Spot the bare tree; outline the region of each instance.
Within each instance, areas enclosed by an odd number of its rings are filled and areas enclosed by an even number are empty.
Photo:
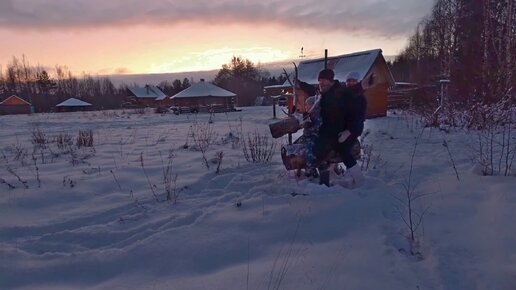
[[[423,85],[435,84],[439,78],[451,78],[450,99],[455,105],[464,106],[471,106],[479,102],[494,103],[508,95],[514,96],[515,72],[514,54],[516,56],[516,47],[514,39],[516,35],[516,22],[514,18],[515,9],[514,0],[437,0],[430,14],[419,23],[407,46],[390,65],[396,80],[416,82]]]

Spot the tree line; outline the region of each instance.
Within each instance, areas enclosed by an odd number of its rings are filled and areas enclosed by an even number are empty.
[[[172,96],[191,86],[192,80],[191,82],[188,78],[184,78],[183,81],[176,79],[171,83],[168,81],[163,81],[158,84],[158,86],[166,95],[171,96]]]
[[[12,95],[16,95],[28,101],[33,105],[37,112],[48,112],[53,110],[55,105],[71,97],[78,98],[87,102],[92,103],[95,109],[108,108],[113,108],[119,106],[119,97],[125,94],[126,87],[122,86],[116,88],[108,77],[94,77],[88,74],[84,74],[79,78],[73,75],[71,71],[66,66],[56,65],[53,69],[53,73],[50,73],[48,69],[40,65],[31,65],[23,55],[21,58],[14,57],[8,63],[5,70],[0,67],[0,96],[3,99]]]
[[[286,81],[286,75],[271,76],[269,72],[262,69],[249,60],[238,56],[233,56],[228,64],[223,64],[221,69],[218,72],[213,81],[214,84],[232,92],[237,95],[236,104],[238,106],[249,106],[253,105],[257,96],[262,96],[264,86],[282,84]]]
[[[513,0],[437,0],[430,14],[418,24],[413,35],[409,38],[409,43],[391,64],[391,71],[397,81],[406,81],[421,84],[434,84],[440,79],[450,79],[450,84],[449,96],[457,103],[464,104],[470,104],[478,102],[495,102],[504,97],[509,97],[514,99],[516,42],[516,21],[514,17],[516,8]]]
[[[37,112],[52,112],[57,104],[69,98],[73,97],[91,103],[94,109],[111,109],[120,108],[123,102],[127,102],[127,98],[130,94],[128,90],[128,86],[139,87],[136,83],[128,85],[123,83],[117,87],[113,84],[109,77],[105,76],[93,76],[84,73],[81,77],[76,77],[67,66],[57,65],[50,70],[40,65],[31,65],[24,55],[21,58],[13,57],[8,63],[5,70],[0,67],[0,101],[12,95],[16,95],[30,102],[34,107]],[[171,86],[166,80],[158,85],[169,95],[174,94],[190,86],[190,81],[186,78],[182,81],[177,79],[173,81]]]
[[[12,95],[16,95],[30,102],[35,108],[36,112],[51,112],[57,104],[71,97],[78,98],[92,104],[94,109],[111,109],[120,108],[123,102],[127,102],[128,90],[128,85],[124,83],[116,87],[107,76],[92,76],[88,74],[83,74],[79,77],[75,76],[68,67],[59,65],[50,70],[40,65],[31,65],[23,55],[21,58],[13,57],[8,63],[4,71],[0,65],[0,101]],[[281,84],[286,80],[286,76],[273,77],[266,71],[260,69],[249,60],[234,56],[228,64],[222,65],[213,83],[237,94],[237,106],[253,105],[256,97],[263,94],[263,86]],[[183,80],[176,79],[171,82],[164,80],[157,85],[166,95],[172,96],[192,85],[193,79],[184,78]],[[129,86],[138,87],[137,83]]]

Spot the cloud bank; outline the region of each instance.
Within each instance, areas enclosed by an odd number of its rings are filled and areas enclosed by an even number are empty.
[[[420,20],[429,13],[434,0],[393,0],[389,1],[377,0],[320,0],[316,1],[302,0],[295,1],[275,0],[213,0],[209,1],[193,0],[188,1],[156,0],[73,0],[5,0],[0,2],[0,27],[11,29],[31,29],[35,30],[56,29],[60,30],[67,29],[112,27],[132,25],[172,25],[186,23],[195,23],[220,25],[229,24],[256,25],[281,25],[286,33],[290,29],[313,29],[317,31],[338,31],[369,34],[370,35],[392,37],[406,35],[411,32]]]

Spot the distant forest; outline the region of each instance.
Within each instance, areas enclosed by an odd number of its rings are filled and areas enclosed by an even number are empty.
[[[441,79],[447,79],[451,81],[449,94],[456,103],[464,105],[479,102],[495,102],[504,97],[511,97],[514,103],[516,40],[515,0],[437,0],[430,14],[417,25],[414,33],[410,38],[408,46],[399,54],[391,64],[391,71],[396,81],[413,82],[422,85],[435,84]]]
[[[56,65],[53,69],[49,70],[39,65],[32,65],[24,55],[20,58],[13,56],[12,60],[8,63],[5,69],[0,68],[0,102],[12,95],[16,95],[30,102],[34,107],[36,112],[50,112],[54,110],[55,105],[69,98],[74,97],[93,104],[93,109],[114,109],[119,108],[129,94],[128,90],[129,86],[139,87],[137,84],[122,84],[115,88],[109,77],[84,74],[79,77],[75,76],[66,66]],[[225,88],[231,90],[238,94],[237,105],[241,106],[252,105],[256,96],[263,94],[263,86],[279,84],[285,81],[285,76],[271,76],[267,71],[258,69],[251,61],[234,56],[230,63],[221,67],[215,82]],[[170,97],[190,86],[192,81],[187,78],[182,80],[176,79],[171,81],[165,80],[156,85]],[[244,64],[242,71],[240,63]]]

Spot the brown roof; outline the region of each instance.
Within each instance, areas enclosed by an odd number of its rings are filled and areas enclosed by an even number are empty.
[[[21,105],[31,105],[28,102],[17,96],[13,95],[1,102],[0,101],[0,105],[16,106]]]

